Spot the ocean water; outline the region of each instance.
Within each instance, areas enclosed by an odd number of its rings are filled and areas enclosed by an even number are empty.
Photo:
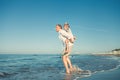
[[[62,62],[60,55],[54,54],[0,54],[0,80],[80,80],[82,78],[86,78],[74,74],[74,75],[67,75],[66,77],[65,70],[65,69]],[[91,73],[91,77],[93,73],[94,74],[101,72],[116,70],[116,69],[120,68],[120,57],[112,56],[104,56],[86,55],[73,55],[69,57],[71,58],[72,64],[73,64],[79,67],[80,69],[85,70],[90,70],[92,74]]]

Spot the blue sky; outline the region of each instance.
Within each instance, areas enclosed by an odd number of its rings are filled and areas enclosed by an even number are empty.
[[[112,50],[116,48],[120,48],[120,1],[118,0],[0,0],[0,51],[1,53],[6,52],[13,52],[18,53],[16,52],[23,53],[60,53],[62,49],[62,45],[59,39],[58,40],[58,35],[55,30],[55,25],[59,23],[63,25],[66,21],[69,23],[73,32],[73,33],[77,38],[74,45],[73,52],[74,53],[78,52],[79,53],[90,53],[95,52],[108,51]]]

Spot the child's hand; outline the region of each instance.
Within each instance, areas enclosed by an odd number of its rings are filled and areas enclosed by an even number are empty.
[[[76,36],[72,37],[75,39],[73,40],[76,40]]]
[[[73,43],[75,42],[71,39],[68,40],[72,43]]]

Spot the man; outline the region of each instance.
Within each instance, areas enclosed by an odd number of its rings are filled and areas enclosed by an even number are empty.
[[[63,42],[64,46],[64,50],[63,53],[62,58],[66,71],[67,74],[71,73],[69,72],[72,71],[72,66],[71,62],[69,58],[69,54],[70,52],[69,47],[73,45],[72,40],[72,38],[66,31],[62,30],[62,26],[59,24],[57,24],[56,27],[56,32],[60,33],[59,34],[59,39]]]

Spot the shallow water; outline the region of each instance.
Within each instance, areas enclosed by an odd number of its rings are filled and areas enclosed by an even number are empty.
[[[60,57],[60,55],[52,54],[0,54],[0,80],[73,80],[78,79],[83,77],[73,74],[75,75],[68,75],[66,76],[64,67],[62,61]],[[84,70],[90,70],[93,74],[97,72],[113,70],[117,68],[119,68],[120,63],[120,59],[119,57],[111,56],[103,56],[85,55],[74,55],[70,56],[70,57],[73,64],[78,66],[80,68]]]

